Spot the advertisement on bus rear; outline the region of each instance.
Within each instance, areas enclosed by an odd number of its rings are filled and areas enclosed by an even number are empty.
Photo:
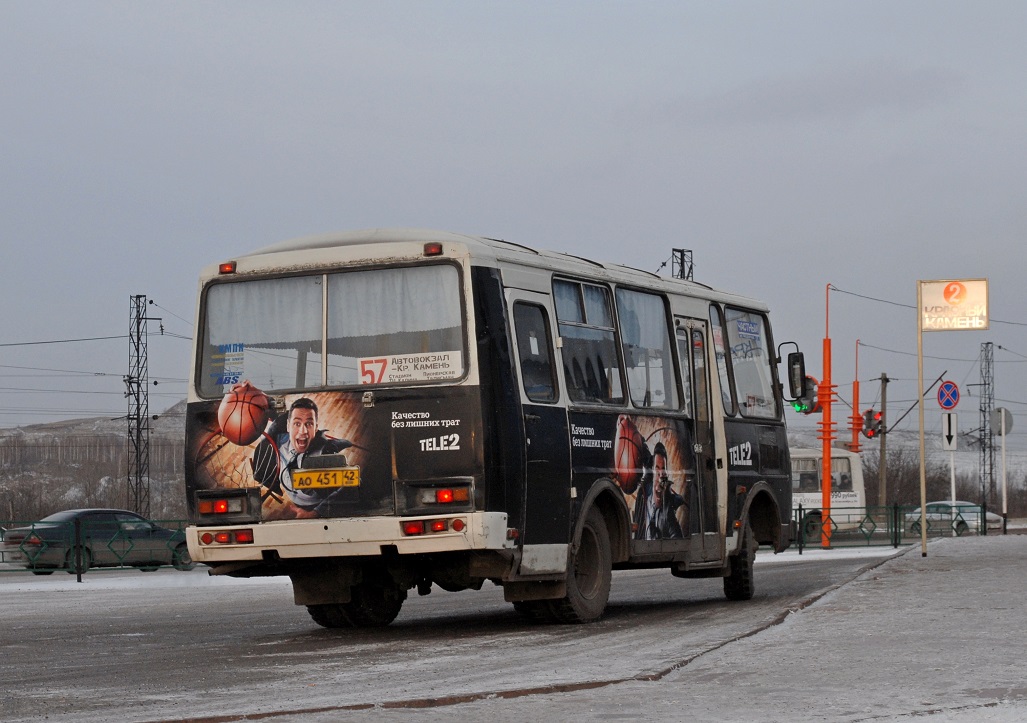
[[[406,497],[395,485],[424,484],[454,476],[469,478],[480,473],[482,462],[479,403],[475,389],[450,388],[420,395],[378,391],[372,405],[367,403],[362,393],[323,391],[270,396],[243,381],[227,392],[222,400],[189,404],[187,424],[187,484],[190,500],[194,490],[259,487],[263,520],[349,516],[357,514],[400,514]]]

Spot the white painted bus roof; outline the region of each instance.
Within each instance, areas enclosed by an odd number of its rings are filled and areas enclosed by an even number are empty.
[[[419,228],[374,228],[300,237],[276,243],[237,257],[253,259],[260,256],[281,254],[376,244],[420,244],[431,242],[458,244],[466,247],[474,258],[550,269],[562,273],[624,283],[629,283],[719,300],[765,311],[766,304],[743,295],[714,289],[702,283],[667,277],[621,264],[597,261],[571,254],[537,249],[521,243],[461,233]]]

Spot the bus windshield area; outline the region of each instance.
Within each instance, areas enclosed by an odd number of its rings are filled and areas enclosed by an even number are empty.
[[[464,372],[464,332],[459,268],[448,263],[422,266],[377,269],[217,283],[208,288],[205,298],[198,387],[200,395],[215,398],[243,379],[266,391],[299,390],[336,386],[443,381],[460,378]]]

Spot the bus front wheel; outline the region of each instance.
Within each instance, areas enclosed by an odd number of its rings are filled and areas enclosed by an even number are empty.
[[[753,568],[757,545],[751,527],[747,521],[742,533],[741,546],[737,554],[730,558],[730,572],[724,579],[723,583],[725,596],[730,600],[738,601],[751,599],[755,592],[755,584]]]

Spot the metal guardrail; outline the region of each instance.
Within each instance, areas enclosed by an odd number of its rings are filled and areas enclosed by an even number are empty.
[[[793,519],[797,533],[795,542],[800,552],[807,547],[898,546],[921,540],[922,511],[920,505],[907,505],[848,507],[832,507],[828,517],[818,508],[803,509],[801,505],[793,510]],[[926,530],[928,538],[988,534],[985,511],[981,506],[960,506],[957,510],[949,512],[926,512]]]
[[[121,522],[110,520],[86,523],[77,518],[66,522],[24,522],[14,521],[0,522],[0,572],[30,572],[37,575],[49,575],[60,570],[77,576],[80,581],[84,572],[100,569],[138,569],[149,572],[166,566],[186,571],[194,567],[185,544],[184,528],[189,524],[184,520],[162,520],[139,522]]]

